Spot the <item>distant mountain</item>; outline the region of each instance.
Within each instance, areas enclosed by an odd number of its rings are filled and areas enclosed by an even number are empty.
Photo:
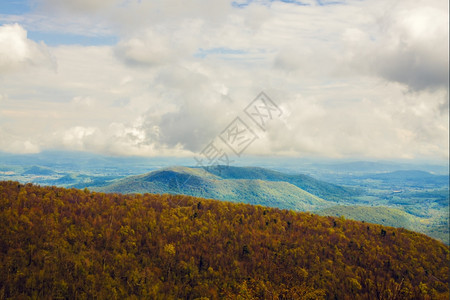
[[[329,201],[336,201],[340,202],[358,195],[360,191],[353,188],[349,188],[329,183],[324,181],[318,180],[310,176],[302,174],[288,174],[275,171],[268,169],[257,167],[244,167],[222,166],[215,166],[207,168],[208,172],[226,179],[258,179],[268,181],[281,181],[289,183],[312,194]]]
[[[313,164],[314,168],[328,171],[334,173],[358,174],[377,173],[381,173],[392,172],[400,170],[419,170],[436,173],[443,174],[448,174],[448,163],[438,165],[425,163],[421,164],[415,163],[416,164],[409,163],[381,161],[377,162],[363,161],[354,161],[352,162],[337,162],[321,164],[319,163]]]
[[[373,174],[369,174],[364,177],[370,177],[376,179],[389,180],[393,179],[414,180],[420,180],[428,178],[448,178],[448,176],[440,175],[435,175],[431,173],[425,171],[419,170],[396,170],[398,171]]]
[[[368,174],[359,177],[362,179],[378,180],[386,184],[393,186],[414,186],[424,187],[428,186],[435,187],[441,187],[449,185],[449,175],[437,175],[427,172],[419,170],[399,170],[397,171],[384,173]]]
[[[31,175],[46,176],[56,174],[52,169],[46,167],[36,166],[32,166],[22,173],[22,175]]]
[[[191,163],[193,159],[165,157],[150,158],[129,156],[131,157],[109,156],[86,152],[64,151],[43,151],[43,152],[31,154],[16,154],[0,152],[0,167],[5,166],[19,166],[25,168],[32,166],[37,166],[49,168],[55,171],[65,173],[78,173],[109,176],[114,175],[131,175],[140,174],[149,170],[177,164],[184,164]]]
[[[83,174],[73,174],[66,174],[61,177],[57,179],[47,180],[41,182],[46,185],[51,185],[63,187],[79,188],[82,189],[91,186],[103,186],[109,184],[118,177],[114,176],[95,176]]]
[[[155,171],[142,175],[128,177],[106,186],[89,188],[95,191],[121,193],[136,193],[179,194],[237,202],[241,202],[302,211],[307,211],[332,206],[336,203],[327,201],[299,187],[304,179],[304,186],[308,186],[311,191],[320,191],[327,187],[339,189],[340,187],[325,183],[304,175],[289,175],[259,168],[231,167],[211,168],[207,170],[202,168],[172,167]],[[281,180],[283,175],[291,179],[291,182]],[[275,181],[276,175],[280,180]],[[347,191],[343,187],[341,191]]]

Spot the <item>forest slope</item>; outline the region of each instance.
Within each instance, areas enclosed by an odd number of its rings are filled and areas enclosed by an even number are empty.
[[[336,218],[264,207],[171,195],[129,195],[94,193],[84,190],[22,185],[16,182],[0,182],[0,298],[97,298],[122,299],[127,297],[154,299],[193,299],[204,297],[213,299],[449,299],[449,247],[424,235],[406,230]]]

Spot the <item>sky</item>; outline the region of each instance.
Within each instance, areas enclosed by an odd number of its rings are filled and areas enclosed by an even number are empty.
[[[231,156],[254,155],[273,157],[310,157],[419,160],[426,159],[446,161],[449,157],[449,31],[448,0],[338,0],[334,1],[204,0],[7,0],[0,2],[0,151],[16,153],[33,153],[53,149],[90,152],[122,156],[203,156],[210,159],[224,153]]]

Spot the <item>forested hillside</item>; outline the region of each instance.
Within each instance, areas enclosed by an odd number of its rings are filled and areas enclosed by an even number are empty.
[[[425,235],[405,230],[343,219],[244,204],[237,204],[184,196],[162,195],[128,195],[95,193],[83,190],[23,185],[16,182],[0,182],[0,298],[41,298],[158,299],[314,299],[449,299],[449,247]]]
[[[320,215],[343,216],[347,218],[389,226],[400,227],[424,233],[449,245],[448,216],[448,188],[443,188],[441,180],[446,176],[437,176],[426,172],[414,171],[402,171],[385,174],[368,175],[368,179],[358,176],[358,184],[349,187],[332,184],[303,174],[287,174],[268,169],[255,167],[212,166],[207,168],[191,167],[171,167],[153,171],[145,174],[132,176],[116,180],[107,185],[89,188],[99,192],[114,193],[135,193],[182,194],[197,197],[207,198],[300,211],[309,211]],[[387,180],[381,187],[375,186],[368,188],[367,181],[374,182],[373,175]],[[400,174],[405,174],[404,190],[393,192],[401,186]],[[425,188],[433,182],[430,178],[438,178],[431,190]],[[425,186],[418,186],[419,179],[422,174]],[[413,179],[412,183],[405,180],[409,178]],[[412,184],[415,188],[407,189]],[[389,185],[391,177],[393,186]]]
[[[311,211],[336,205],[336,201],[341,202],[358,194],[355,189],[347,188],[324,182],[302,174],[286,174],[262,168],[221,166],[214,166],[209,168],[189,167],[172,167],[154,171],[141,175],[132,176],[118,180],[111,184],[99,187],[89,187],[95,191],[111,193],[161,193],[180,194],[236,202],[240,202],[303,211]]]
[[[326,200],[339,202],[356,196],[361,192],[354,188],[348,188],[315,179],[307,175],[301,174],[286,174],[264,168],[248,167],[218,166],[212,166],[207,168],[193,167],[174,167],[166,168],[141,175],[133,176],[119,180],[112,184],[98,188],[99,191],[128,193],[162,191],[169,192],[174,191],[178,194],[182,193],[194,196],[198,196],[200,192],[212,196],[212,198],[232,201],[236,200],[234,196],[238,197],[242,187],[235,187],[234,183],[245,181],[249,183],[256,180],[263,181],[270,185],[275,189],[279,189],[284,190],[284,187],[276,187],[279,182],[287,183],[297,188],[300,193],[307,193]],[[199,192],[199,187],[203,188]],[[246,199],[247,203],[251,200]]]
[[[387,207],[370,207],[353,205],[355,206],[347,206],[339,205],[314,212],[320,215],[327,216],[345,216],[350,219],[364,221],[378,224],[382,223],[387,226],[400,227],[417,231],[421,224],[421,219],[405,212],[399,209]]]
[[[183,194],[198,197],[208,198],[236,202],[242,202],[255,205],[261,205],[303,211],[310,211],[318,208],[323,208],[332,206],[336,203],[329,202],[307,192],[288,182],[282,182],[266,181],[258,179],[224,179],[209,172],[202,168],[173,167],[151,172],[146,174],[128,177],[120,180],[110,185],[102,187],[92,187],[95,191],[111,193],[134,193]]]

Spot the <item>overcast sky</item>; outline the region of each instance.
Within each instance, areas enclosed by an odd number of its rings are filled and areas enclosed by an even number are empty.
[[[248,154],[380,159],[448,159],[449,145],[449,77],[448,40],[449,17],[447,0],[295,1],[151,0],[8,0],[0,2],[0,152],[32,153],[50,149],[64,149],[118,155],[166,156],[191,156],[203,150],[211,141],[215,141],[237,116],[258,137],[243,151]],[[275,115],[262,131],[243,111],[262,90],[281,109],[281,116]]]

